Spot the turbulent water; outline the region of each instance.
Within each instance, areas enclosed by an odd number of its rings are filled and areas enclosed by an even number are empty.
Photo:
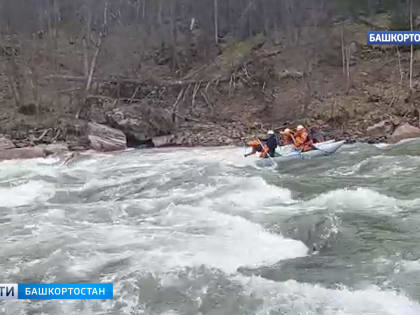
[[[136,150],[113,156],[105,155],[87,156],[65,167],[58,159],[0,162],[0,264],[3,283],[38,282],[113,282],[115,299],[106,301],[0,301],[1,314],[269,314],[341,314],[390,314],[403,315],[420,314],[420,143],[416,141],[382,148],[360,144],[343,147],[336,155],[309,160],[285,162],[277,168],[258,169],[253,158],[244,159],[242,148]]]

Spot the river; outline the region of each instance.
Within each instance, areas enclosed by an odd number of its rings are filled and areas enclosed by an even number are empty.
[[[420,141],[411,142],[380,148],[365,144],[346,145],[334,155],[310,160],[283,162],[277,169],[256,167],[252,157],[244,159],[244,149],[231,147],[213,148],[134,150],[115,155],[90,155],[65,166],[57,159],[0,162],[0,264],[3,283],[40,282],[50,283],[109,282],[114,283],[114,300],[103,301],[0,301],[0,314],[192,314],[348,315],[370,314],[419,315],[420,309]]]

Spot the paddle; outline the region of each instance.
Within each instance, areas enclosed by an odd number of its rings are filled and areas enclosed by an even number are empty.
[[[274,167],[274,164],[277,168],[278,166],[278,165],[270,155],[268,152],[266,153],[270,160],[273,164]],[[264,148],[263,144],[261,143],[260,139],[257,139],[259,143],[260,144],[262,149]]]

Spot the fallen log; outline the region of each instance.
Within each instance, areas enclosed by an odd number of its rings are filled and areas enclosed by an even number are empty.
[[[226,79],[216,78],[208,81],[196,80],[160,80],[150,79],[142,80],[131,78],[123,78],[119,77],[111,78],[92,78],[92,82],[101,83],[123,83],[137,85],[147,85],[166,86],[173,87],[182,86],[186,86],[190,84],[195,84],[205,82],[213,82],[220,81],[218,82],[229,81]],[[82,76],[60,75],[50,75],[45,78],[48,80],[62,80],[78,82],[85,82],[86,78]]]

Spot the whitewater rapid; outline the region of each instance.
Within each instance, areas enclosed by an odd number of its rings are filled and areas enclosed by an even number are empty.
[[[255,167],[255,158],[243,158],[243,149],[230,147],[214,148],[134,150],[116,155],[99,154],[86,156],[66,166],[57,158],[1,162],[0,167],[0,262],[4,283],[35,282],[112,282],[114,286],[114,299],[110,301],[0,301],[0,313],[9,314],[339,314],[420,314],[420,267],[419,222],[420,195],[417,190],[420,180],[416,175],[420,169],[420,142],[412,142],[401,145],[380,148],[364,145],[346,146],[335,155],[312,160],[287,162],[276,169]]]

